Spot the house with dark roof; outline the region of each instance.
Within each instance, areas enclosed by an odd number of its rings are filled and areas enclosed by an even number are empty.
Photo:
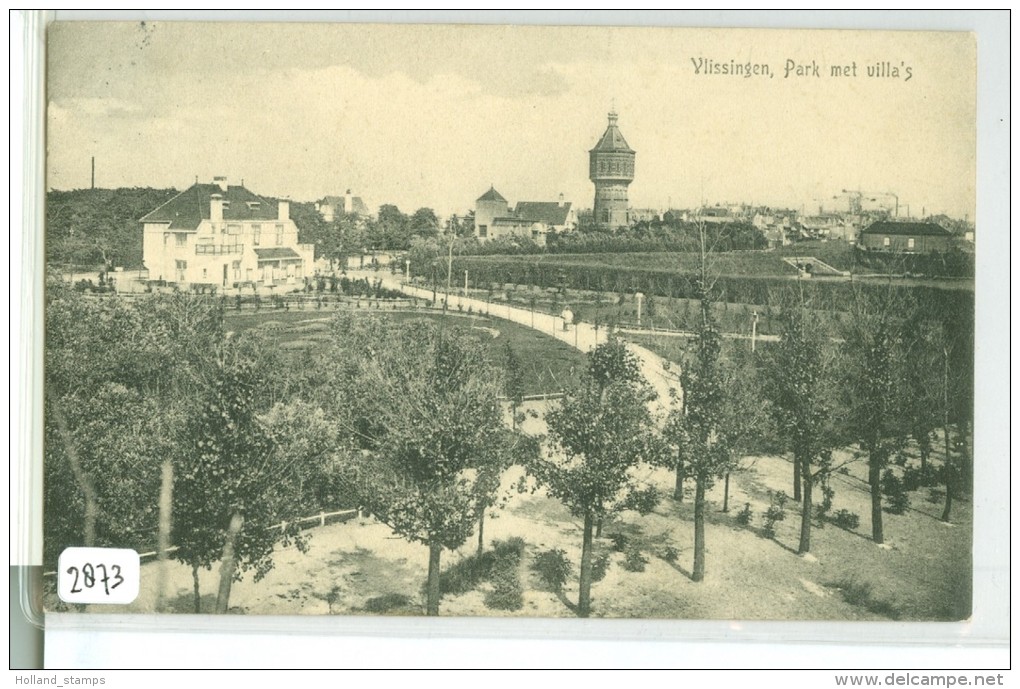
[[[327,196],[316,203],[316,209],[326,222],[332,222],[340,216],[345,215],[353,215],[360,219],[367,219],[372,215],[368,206],[360,196],[354,196],[349,188],[344,196]]]
[[[229,185],[226,177],[216,177],[212,184],[196,183],[140,219],[143,233],[143,262],[151,279],[189,287],[198,285],[230,288],[248,285],[255,287],[299,284],[302,278],[313,273],[314,248],[312,244],[299,244],[297,228],[289,213],[289,200],[262,197],[239,185]]]
[[[490,189],[476,200],[475,213],[475,236],[482,242],[509,236],[530,238],[541,245],[545,244],[546,235],[550,232],[564,233],[574,230],[577,226],[576,212],[570,202],[565,202],[562,193],[557,201],[519,201],[515,207],[511,209],[506,199],[490,185]]]
[[[953,234],[936,223],[924,222],[896,221],[876,221],[861,231],[860,246],[867,250],[906,253],[921,253],[946,252],[952,247]]]

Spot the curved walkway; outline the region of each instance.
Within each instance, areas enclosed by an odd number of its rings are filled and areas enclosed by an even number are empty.
[[[503,304],[499,304],[451,293],[449,297],[448,308],[456,310],[460,307],[465,310],[469,307],[476,313],[487,313],[491,317],[501,318],[540,331],[584,352],[588,352],[608,339],[607,328],[600,328],[597,333],[593,325],[584,322],[569,326],[564,332],[562,319],[548,314]],[[627,347],[639,360],[642,373],[657,393],[656,406],[658,413],[664,414],[670,406],[670,389],[680,393],[680,383],[677,375],[678,367],[647,349],[628,342]],[[370,281],[381,280],[383,287],[426,300],[432,300],[433,291],[405,283],[397,276],[369,271],[347,271],[353,277],[367,277]],[[445,292],[437,291],[437,298],[445,297]]]

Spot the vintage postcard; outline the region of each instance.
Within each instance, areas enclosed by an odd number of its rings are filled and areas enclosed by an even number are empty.
[[[52,23],[47,31],[44,586],[46,610],[85,613],[573,617],[709,620],[961,621],[971,618],[974,501],[974,350],[977,51],[972,33],[940,32],[137,21]]]

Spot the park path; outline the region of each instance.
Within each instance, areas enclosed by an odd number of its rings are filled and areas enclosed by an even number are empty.
[[[563,321],[560,317],[504,304],[492,303],[453,292],[449,295],[448,308],[466,312],[469,306],[474,313],[487,313],[491,317],[500,318],[540,331],[586,353],[607,340],[608,333],[606,328],[595,329],[593,325],[583,322],[563,328]],[[658,395],[652,410],[663,419],[670,405],[670,390],[680,394],[679,367],[645,348],[628,342],[626,347],[638,358],[642,373]],[[432,300],[434,291],[406,283],[398,276],[370,271],[347,271],[354,279],[382,280],[383,287],[426,300]],[[441,299],[446,293],[441,290],[435,293]]]

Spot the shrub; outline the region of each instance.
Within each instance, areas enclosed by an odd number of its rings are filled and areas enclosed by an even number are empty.
[[[469,556],[451,566],[440,574],[440,594],[461,594],[475,589],[483,581],[490,577],[495,560],[492,550],[481,554]]]
[[[775,523],[785,520],[785,505],[788,499],[785,493],[781,491],[770,495],[770,506],[764,514],[764,524],[762,530],[762,535],[766,538],[774,538],[776,534],[775,529]]]
[[[900,615],[898,610],[889,602],[875,599],[873,595],[873,586],[869,582],[852,579],[845,579],[834,585],[840,590],[843,600],[849,604],[863,608],[873,613],[893,619],[898,619]]]
[[[643,572],[648,561],[637,547],[628,549],[622,566],[628,571],[635,572]]]
[[[906,467],[903,472],[902,479],[904,490],[909,491],[917,490],[922,487],[930,487],[939,485],[942,481],[937,468],[928,463],[925,467]]]
[[[628,539],[624,533],[612,533],[609,537],[612,542],[612,549],[617,552],[623,552],[626,548]]]
[[[750,503],[745,503],[744,508],[739,512],[737,514],[735,518],[738,524],[745,526],[749,525],[751,522],[753,517],[753,513],[751,509]]]
[[[366,612],[377,613],[386,613],[397,610],[402,611],[412,608],[412,603],[409,597],[403,594],[395,593],[390,593],[369,599],[365,602],[364,609]]]
[[[830,518],[831,522],[838,527],[848,530],[854,530],[858,528],[860,520],[858,515],[845,509],[841,509],[833,514]]]
[[[668,563],[674,563],[678,560],[680,552],[675,546],[667,545],[662,551],[660,557]]]
[[[504,560],[511,560],[516,564],[520,562],[523,556],[524,549],[526,544],[523,538],[519,537],[512,537],[505,540],[500,540],[494,541],[492,552],[497,561]]]
[[[821,485],[823,500],[821,504],[815,506],[815,512],[814,517],[818,528],[823,528],[828,515],[832,507],[835,490],[829,484],[827,476],[821,480]]]
[[[491,578],[493,589],[485,595],[484,602],[487,608],[503,610],[520,610],[523,606],[523,588],[521,584],[519,571],[520,553],[516,553],[512,550],[506,550],[501,558],[498,554],[492,573]]]
[[[941,489],[933,487],[929,489],[928,494],[926,500],[930,503],[934,504],[938,504],[943,502],[945,498],[945,491]]]
[[[592,563],[592,581],[597,582],[602,581],[605,577],[608,571],[610,564],[609,554],[603,553],[593,558]]]
[[[554,592],[560,592],[572,572],[572,564],[562,549],[552,549],[540,553],[532,563],[532,568],[539,576],[544,585]]]
[[[890,469],[886,469],[881,478],[881,489],[884,495],[888,498],[886,510],[893,514],[903,514],[909,505],[909,498],[905,489],[903,481]]]
[[[649,486],[644,489],[636,489],[631,491],[626,497],[623,503],[624,508],[636,511],[643,516],[650,514],[655,508],[660,500],[660,495],[658,489],[654,486]]]

